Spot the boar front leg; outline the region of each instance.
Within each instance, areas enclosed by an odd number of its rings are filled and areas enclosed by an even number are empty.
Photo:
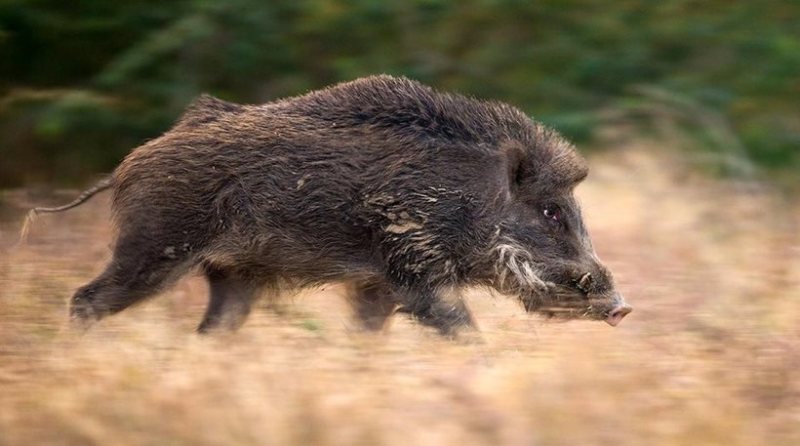
[[[477,325],[469,309],[461,297],[454,291],[446,292],[438,291],[429,291],[416,294],[413,298],[408,299],[398,311],[411,314],[421,324],[434,328],[443,336],[454,338],[464,331],[477,330]]]
[[[396,312],[402,312],[410,315],[421,324],[434,328],[442,335],[448,337],[456,337],[461,331],[478,328],[468,308],[461,298],[454,292],[440,292],[430,291],[412,292],[398,291],[386,282],[376,280],[348,283],[347,288],[348,300],[353,308],[356,319],[362,329],[369,331],[380,331],[385,329],[391,316]]]
[[[374,281],[366,281],[354,282],[347,284],[347,289],[348,299],[354,311],[354,315],[357,322],[363,330],[370,331],[381,331],[385,329],[389,319],[398,308],[398,297],[391,289],[389,285],[378,280]]]

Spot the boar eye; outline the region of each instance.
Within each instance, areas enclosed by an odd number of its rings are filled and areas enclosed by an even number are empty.
[[[560,222],[562,219],[562,215],[561,211],[557,206],[553,205],[544,206],[542,211],[544,216],[548,219],[555,222]]]

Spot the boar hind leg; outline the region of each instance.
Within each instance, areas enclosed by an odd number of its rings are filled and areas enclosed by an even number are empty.
[[[206,275],[209,281],[210,293],[209,305],[203,319],[197,330],[200,334],[204,334],[218,330],[233,331],[239,328],[245,321],[250,312],[252,304],[258,294],[260,286],[229,272],[213,268],[206,268]]]
[[[362,329],[368,331],[381,331],[387,326],[387,322],[397,308],[397,298],[388,285],[380,282],[356,282],[348,284],[348,299],[354,311],[354,315],[356,320]]]
[[[398,311],[411,314],[419,323],[436,329],[442,335],[448,337],[456,337],[461,331],[477,330],[477,326],[469,309],[460,297],[454,294],[442,293],[422,293],[402,306]]]
[[[126,249],[124,244],[120,244],[115,250],[113,258],[102,274],[88,284],[78,289],[71,299],[70,314],[73,323],[80,327],[84,327],[104,317],[118,312],[146,298],[155,294],[179,276],[178,272],[186,269],[181,267],[187,262],[171,256],[164,256],[162,250]]]

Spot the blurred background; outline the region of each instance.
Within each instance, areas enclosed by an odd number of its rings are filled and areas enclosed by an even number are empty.
[[[110,171],[130,149],[166,130],[190,101],[203,91],[231,101],[257,103],[297,94],[333,83],[375,73],[401,74],[447,90],[508,101],[569,136],[588,151],[600,129],[623,122],[636,125],[635,132],[670,132],[673,143],[679,137],[702,167],[727,174],[746,175],[762,170],[777,178],[797,180],[800,157],[800,5],[794,1],[694,1],[478,0],[456,1],[426,0],[299,0],[161,1],[113,2],[86,0],[7,0],[0,3],[0,188],[40,182],[72,184],[85,183],[87,174]]]
[[[800,199],[800,1],[383,0],[168,1],[0,0],[0,445],[367,445],[654,445],[795,446],[800,444]],[[556,323],[525,314],[514,300],[472,289],[466,296],[480,327],[482,344],[445,341],[404,317],[396,317],[387,333],[371,336],[356,332],[338,286],[261,301],[239,333],[202,339],[192,333],[207,304],[205,279],[191,275],[150,301],[103,321],[83,335],[68,329],[68,297],[105,267],[113,237],[107,192],[69,213],[40,216],[23,245],[16,245],[25,212],[33,206],[66,203],[138,145],[168,129],[186,105],[202,91],[236,102],[261,103],[376,72],[404,75],[445,90],[510,102],[571,138],[589,159],[591,174],[576,190],[595,247],[635,311],[617,328],[585,321]]]

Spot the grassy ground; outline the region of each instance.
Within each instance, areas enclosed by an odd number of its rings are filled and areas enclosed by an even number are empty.
[[[66,301],[72,292],[99,271],[109,254],[110,232],[106,197],[67,214],[41,217],[24,248],[11,248],[22,216],[5,209],[0,237],[0,445],[185,445],[311,445],[507,444],[516,445],[800,445],[800,236],[796,230],[799,206],[754,185],[724,183],[690,174],[678,160],[634,146],[594,158],[591,178],[578,189],[598,253],[609,265],[635,311],[617,329],[591,322],[551,323],[526,315],[511,300],[474,293],[468,297],[482,328],[484,344],[464,345],[446,341],[398,316],[387,335],[365,336],[351,330],[347,312],[336,286],[273,303],[263,302],[240,333],[203,339],[192,332],[204,309],[206,285],[197,277],[188,278],[162,296],[107,320],[80,338],[66,330]],[[30,193],[14,192],[3,197],[17,206],[31,205]]]

